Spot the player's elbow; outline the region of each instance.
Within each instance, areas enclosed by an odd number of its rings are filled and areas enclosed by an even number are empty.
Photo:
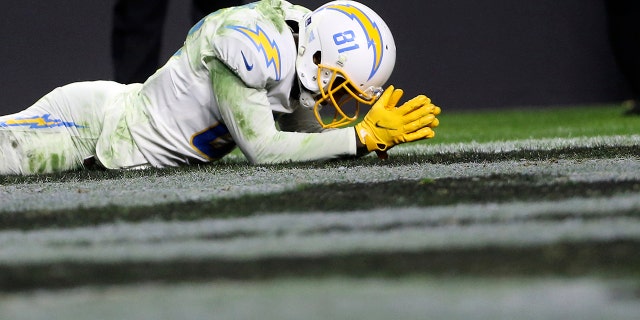
[[[254,140],[246,141],[239,146],[245,156],[250,163],[256,165],[273,164],[293,161],[297,160],[295,155],[301,153],[298,142],[297,144],[293,138],[294,143],[292,143],[289,137],[290,133],[285,133],[278,131],[274,131],[272,135],[265,134]]]
[[[256,153],[244,153],[248,161],[253,165],[260,165],[273,164],[279,162],[278,160],[273,158],[274,157],[268,155],[265,153],[258,152]]]
[[[249,159],[249,162],[253,165],[263,165],[272,164],[276,162],[271,161],[266,158],[262,157],[259,157],[255,158]]]
[[[254,165],[260,165],[273,164],[294,161],[293,153],[291,148],[287,148],[285,143],[281,140],[276,139],[274,140],[269,140],[263,139],[260,143],[256,143],[242,148],[243,153],[249,162]]]
[[[242,149],[242,151],[247,160],[253,165],[257,165],[270,164],[278,161],[274,161],[273,156],[270,152],[268,152],[264,145],[254,145],[252,146],[248,146]]]

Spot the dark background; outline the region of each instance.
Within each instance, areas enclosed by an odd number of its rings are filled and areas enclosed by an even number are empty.
[[[618,102],[628,97],[628,89],[616,67],[607,38],[604,6],[601,0],[426,0],[370,1],[362,0],[385,19],[394,34],[398,50],[396,69],[389,83],[404,88],[408,95],[426,93],[447,111],[482,108],[548,106]],[[0,115],[23,110],[53,88],[71,82],[85,80],[111,79],[110,42],[111,14],[114,0],[87,1],[83,0],[52,1],[24,0],[3,3],[0,21],[1,54],[0,59]],[[172,0],[169,10],[163,55],[166,59],[179,47],[190,25],[187,0]],[[296,2],[311,8],[319,7],[324,1],[301,0]]]

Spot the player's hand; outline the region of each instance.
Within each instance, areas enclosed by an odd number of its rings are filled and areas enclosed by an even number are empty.
[[[356,133],[361,142],[367,146],[368,151],[385,151],[398,144],[435,137],[433,129],[438,126],[439,121],[436,117],[440,112],[440,108],[432,104],[430,99],[423,95],[419,95],[401,105],[396,107],[403,94],[403,90],[389,86],[360,123],[355,126]]]

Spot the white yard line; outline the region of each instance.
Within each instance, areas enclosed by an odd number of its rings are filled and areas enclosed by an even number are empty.
[[[87,181],[64,183],[35,183],[0,186],[1,212],[17,212],[31,210],[58,210],[82,207],[89,208],[113,205],[125,206],[150,205],[174,202],[195,201],[216,198],[234,198],[249,194],[264,194],[281,192],[303,184],[342,183],[373,183],[385,181],[472,177],[500,174],[531,174],[548,176],[552,184],[554,178],[581,181],[592,181],[640,179],[640,158],[621,158],[619,159],[598,159],[576,160],[565,159],[545,161],[508,161],[473,163],[435,164],[418,164],[395,166],[363,166],[315,169],[309,168],[294,168],[276,169],[261,167],[253,167],[239,171],[232,171],[211,169],[158,177],[140,177],[114,180]]]
[[[566,175],[580,179],[637,179],[640,175],[640,158],[612,159],[541,161],[502,161],[490,163],[420,164],[400,166],[362,166],[321,169],[303,168],[274,169],[269,167],[244,167],[236,169],[209,167],[202,170],[157,177],[151,176],[96,181],[28,183],[0,186],[0,213],[33,210],[56,210],[83,207],[101,207],[111,205],[149,205],[173,202],[194,201],[214,198],[231,198],[251,194],[275,193],[293,188],[302,183],[323,183],[360,182],[369,183],[401,179],[418,180],[425,178],[463,177],[518,173],[531,174]],[[405,153],[428,156],[439,153],[472,152],[505,152],[522,149],[543,150],[568,147],[629,146],[639,146],[640,157],[640,135],[585,138],[524,140],[500,142],[436,145],[430,144],[405,144],[392,149],[390,153]]]
[[[462,319],[492,320],[499,319],[637,319],[640,312],[640,305],[637,300],[637,280],[529,278],[432,278],[409,277],[397,279],[347,279],[343,278],[283,280],[253,282],[249,281],[235,282],[230,281],[175,284],[155,284],[48,291],[0,296],[0,318],[15,320],[135,319],[140,320],[242,319],[313,320],[365,319],[369,320]]]
[[[630,194],[606,198],[586,199],[580,198],[551,202],[522,202],[499,204],[476,204],[351,212],[343,213],[319,213],[277,214],[225,220],[202,220],[195,222],[166,222],[118,223],[95,227],[39,230],[25,232],[9,231],[0,232],[0,263],[6,264],[40,262],[73,261],[113,262],[122,261],[162,261],[193,258],[250,259],[264,257],[320,255],[355,252],[382,252],[482,247],[487,246],[517,247],[559,242],[604,241],[623,239],[640,240],[640,221],[634,218],[610,217],[611,213],[640,210],[640,194]],[[553,220],[554,215],[575,214],[561,221]],[[236,232],[239,236],[226,238]],[[469,221],[463,225],[457,221]]]
[[[596,148],[606,146],[640,146],[640,135],[625,135],[623,136],[609,136],[587,137],[563,138],[529,139],[506,141],[479,143],[475,142],[467,143],[439,144],[404,144],[397,146],[392,149],[391,153],[405,153],[423,155],[442,153],[469,152],[495,153],[522,150],[551,150],[565,148],[577,147]],[[640,156],[640,149],[637,155]]]

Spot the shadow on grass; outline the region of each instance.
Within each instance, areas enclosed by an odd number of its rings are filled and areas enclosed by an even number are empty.
[[[21,229],[25,230],[49,227],[71,227],[123,221],[133,222],[150,220],[189,221],[207,218],[227,218],[269,213],[296,212],[334,212],[377,209],[381,208],[422,207],[467,203],[483,203],[521,201],[549,201],[575,197],[596,197],[640,191],[640,180],[614,181],[578,182],[560,179],[553,180],[548,177],[518,174],[414,181],[415,180],[400,180],[375,183],[338,183],[302,185],[296,189],[272,194],[247,195],[239,199],[227,198],[198,201],[191,201],[144,206],[120,206],[114,205],[96,208],[85,208],[16,212],[8,212],[0,214],[0,229]]]
[[[125,284],[145,282],[171,282],[223,280],[259,280],[298,277],[333,277],[338,276],[361,277],[396,277],[420,275],[439,276],[480,276],[484,277],[535,276],[561,276],[640,277],[640,257],[637,253],[638,241],[609,241],[607,242],[559,243],[521,248],[503,247],[466,248],[422,251],[366,252],[344,254],[330,253],[319,256],[280,256],[252,259],[215,259],[209,258],[138,262],[130,261],[121,261],[117,263],[97,263],[86,261],[0,265],[0,292],[73,287],[77,286]]]

